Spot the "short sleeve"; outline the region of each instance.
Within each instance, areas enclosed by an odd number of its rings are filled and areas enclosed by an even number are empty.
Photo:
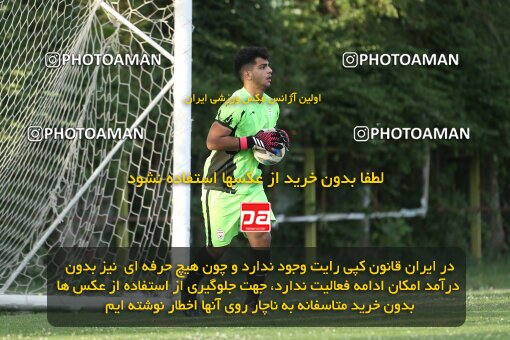
[[[236,129],[239,123],[240,117],[238,110],[237,105],[222,105],[218,111],[215,120],[224,126],[234,130]]]

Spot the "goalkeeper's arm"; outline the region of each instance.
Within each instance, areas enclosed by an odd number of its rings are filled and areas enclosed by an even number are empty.
[[[288,144],[280,132],[268,132],[260,131],[254,136],[241,137],[241,138],[231,136],[232,131],[233,130],[217,122],[214,122],[211,127],[208,134],[206,143],[209,150],[215,150],[234,151],[243,150],[257,146],[264,148],[269,151],[276,149],[280,149]]]

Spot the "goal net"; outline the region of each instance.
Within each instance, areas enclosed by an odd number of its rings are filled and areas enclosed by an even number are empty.
[[[191,37],[191,4],[186,4],[185,17],[178,19],[183,1],[151,0],[56,0],[50,1],[28,0],[0,0],[0,102],[2,113],[0,117],[0,300],[2,305],[45,305],[46,283],[46,268],[49,254],[57,247],[94,247],[173,246],[176,236],[174,210],[180,214],[182,223],[189,223],[189,205],[186,188],[173,188],[170,184],[130,185],[130,176],[146,176],[150,173],[165,178],[176,170],[185,171],[189,169],[189,142],[190,118],[185,116],[187,108],[179,110],[180,122],[176,119],[178,91],[182,94],[189,90],[174,88],[176,73],[190,74],[191,41],[182,40]],[[180,245],[186,245],[186,236],[180,231]],[[178,210],[173,199],[176,194],[181,195]],[[188,30],[182,34],[177,32],[178,26]],[[176,48],[175,39],[181,39],[181,46]],[[190,87],[190,79],[179,82]],[[188,63],[179,69],[177,62]],[[179,53],[178,48],[188,49]]]

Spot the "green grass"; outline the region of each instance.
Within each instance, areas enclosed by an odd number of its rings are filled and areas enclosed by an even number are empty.
[[[457,338],[493,338],[510,339],[510,271],[504,260],[493,264],[471,263],[468,266],[467,318],[465,324],[459,327],[427,327],[399,328],[381,327],[361,328],[349,327],[297,328],[293,327],[255,328],[201,327],[191,328],[100,328],[96,327],[82,328],[59,328],[49,325],[46,318],[46,313],[6,313],[0,314],[0,337],[7,338],[14,338],[25,337],[66,339],[71,338],[88,339],[92,338],[111,339],[145,338],[200,339],[232,338],[239,339],[264,338],[321,339],[344,338],[406,338],[413,337],[442,339],[447,336]]]

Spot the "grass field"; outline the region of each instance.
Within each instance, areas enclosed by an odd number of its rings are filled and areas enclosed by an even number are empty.
[[[326,339],[337,338],[404,338],[415,337],[440,339],[445,337],[466,338],[491,338],[510,339],[510,271],[507,260],[501,260],[491,264],[474,263],[468,264],[468,273],[467,316],[465,324],[459,327],[442,327],[384,328],[380,327],[364,328],[345,327],[299,328],[294,327],[282,328],[228,328],[224,327],[166,328],[59,328],[53,327],[47,323],[46,313],[6,313],[0,314],[0,338],[18,338],[22,337],[41,338],[79,338],[88,339],[92,338],[111,339],[144,338],[200,339],[223,338],[245,339],[258,338]],[[197,326],[201,322],[197,318]]]

